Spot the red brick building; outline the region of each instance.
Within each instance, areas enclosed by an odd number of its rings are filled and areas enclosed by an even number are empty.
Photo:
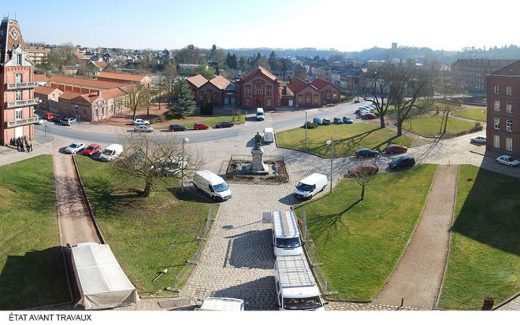
[[[217,76],[211,80],[207,80],[206,78],[201,75],[196,75],[186,79],[187,84],[189,85],[193,93],[196,103],[200,106],[204,99],[205,93],[208,97],[210,102],[212,102],[214,106],[221,106],[225,104],[226,92],[231,83],[229,80],[222,76]]]
[[[508,154],[520,159],[520,60],[509,65],[492,73],[487,76],[487,127],[486,131],[487,137],[487,149],[502,154]]]
[[[282,92],[282,85],[275,75],[268,70],[260,66],[243,77],[236,83],[236,87],[237,105],[247,109],[262,107],[266,110],[273,110],[281,104]]]
[[[291,90],[294,95],[294,107],[316,107],[321,106],[321,95],[318,89],[311,84],[306,82],[298,77],[294,77],[288,86]]]
[[[28,55],[18,22],[11,19],[3,19],[0,25],[0,77],[2,81],[2,86],[0,89],[0,145],[8,145],[11,139],[25,136],[28,140],[34,139],[34,123],[38,120],[34,113],[34,105],[38,104],[38,99],[34,99],[34,88],[38,85],[34,80],[34,71],[33,62],[29,60]]]
[[[321,105],[332,104],[339,103],[340,97],[340,93],[339,89],[330,82],[324,79],[316,78],[310,84],[315,87],[320,93],[321,97]]]

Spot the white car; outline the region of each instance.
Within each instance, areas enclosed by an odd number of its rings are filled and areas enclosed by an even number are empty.
[[[76,142],[69,145],[69,146],[65,148],[65,152],[67,153],[74,154],[85,148],[85,144],[84,143]]]
[[[153,128],[147,125],[143,124],[139,125],[135,125],[134,128],[134,132],[153,132],[154,130]]]
[[[149,125],[150,123],[149,121],[142,119],[135,119],[133,122],[134,125]]]
[[[499,156],[496,160],[498,163],[503,164],[507,166],[513,167],[517,167],[520,166],[520,161],[518,160],[514,160],[511,156],[507,155],[501,155],[503,156]]]
[[[181,170],[186,168],[188,164],[187,158],[183,160],[181,156],[175,156],[170,159],[163,159],[165,158],[160,159],[156,166],[151,165],[151,169],[155,169],[156,172],[164,175],[175,176],[179,174]]]
[[[479,144],[486,144],[486,137],[478,136],[479,137],[472,138],[470,139],[470,143]]]

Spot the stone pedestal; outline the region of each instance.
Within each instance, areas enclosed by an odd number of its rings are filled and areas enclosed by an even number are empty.
[[[262,148],[258,146],[258,148],[254,147],[251,151],[252,157],[251,170],[253,173],[257,173],[261,174],[264,173],[268,173],[268,166],[264,163],[263,162],[263,156],[264,152]]]

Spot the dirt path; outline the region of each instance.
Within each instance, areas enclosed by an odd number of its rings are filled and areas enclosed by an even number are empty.
[[[378,304],[399,305],[404,298],[404,305],[427,310],[434,309],[444,273],[449,243],[449,230],[452,224],[452,220],[458,170],[458,166],[439,166],[421,218],[406,250],[399,263],[383,289],[373,301]]]
[[[84,242],[100,242],[93,223],[82,197],[79,181],[76,175],[71,155],[60,153],[59,148],[65,146],[66,144],[58,142],[54,145],[53,155],[57,202],[58,208],[58,217],[60,229],[60,241],[62,245],[79,243]]]

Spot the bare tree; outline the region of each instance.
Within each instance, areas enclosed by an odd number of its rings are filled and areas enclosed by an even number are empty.
[[[135,120],[137,109],[142,108],[148,108],[150,104],[151,100],[151,96],[149,88],[142,84],[138,83],[139,84],[134,84],[130,86],[126,89],[127,94],[126,95],[124,101],[126,107],[131,109],[133,113],[132,119]]]
[[[363,92],[362,98],[366,101],[368,101],[372,103],[379,116],[381,128],[385,128],[385,115],[387,112],[390,104],[388,98],[390,89],[388,76],[395,67],[391,65],[384,65],[382,66],[377,66],[368,70],[364,77],[362,82]]]
[[[454,99],[453,96],[456,93],[460,91],[460,89],[454,85],[448,84],[438,84],[433,88],[438,92],[443,94],[443,98],[435,101],[434,105],[434,109],[437,113],[435,114],[442,113],[442,119],[440,129],[440,134],[443,135],[447,132],[447,125],[450,114],[457,110],[461,108],[460,102]]]
[[[364,200],[366,186],[368,185],[373,178],[374,175],[378,173],[379,168],[375,159],[367,161],[363,161],[359,160],[351,161],[347,164],[347,174],[344,176],[351,178],[358,183],[361,187],[360,199],[357,203]]]
[[[167,136],[159,137],[147,135],[140,133],[129,133],[121,136],[121,140],[124,150],[120,157],[114,161],[115,168],[121,176],[141,179],[144,181],[144,187],[140,194],[146,197],[150,196],[158,182],[165,182],[169,184],[183,182],[182,176],[189,176],[202,166],[204,162],[201,154],[187,146],[183,147],[180,142],[172,141],[172,138]]]

